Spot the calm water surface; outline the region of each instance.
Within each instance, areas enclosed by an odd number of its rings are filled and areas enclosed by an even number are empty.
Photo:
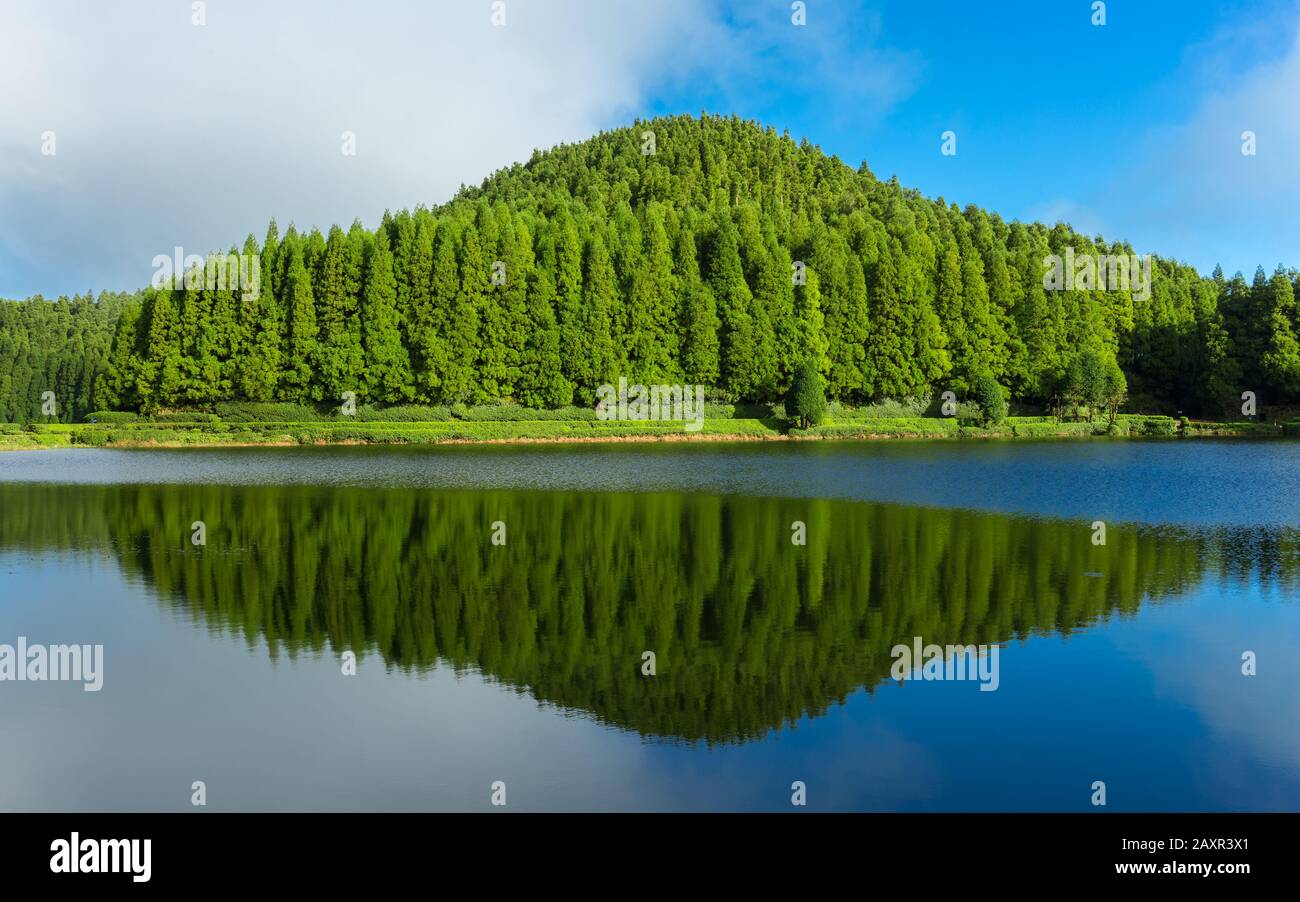
[[[75,683],[0,682],[0,810],[189,810],[192,781],[207,783],[209,810],[485,810],[493,781],[506,781],[509,809],[789,809],[791,782],[804,780],[813,810],[1089,810],[1092,781],[1105,780],[1111,810],[1300,810],[1300,442],[1173,442],[757,444],[9,452],[0,455],[0,642],[103,644],[104,688],[92,694]],[[891,680],[893,645],[933,643],[999,645],[998,691],[970,683]],[[1256,653],[1258,675],[1241,675],[1243,651]],[[806,523],[807,545],[791,544],[792,522]],[[641,675],[644,651],[656,652],[657,675]],[[190,543],[194,520],[206,524],[207,545]],[[506,545],[492,545],[492,523],[505,523]],[[1106,522],[1106,545],[1093,545],[1095,520]],[[355,677],[341,673],[347,651],[358,657]]]

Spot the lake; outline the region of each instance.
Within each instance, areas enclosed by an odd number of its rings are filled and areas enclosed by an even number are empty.
[[[190,810],[194,782],[203,781],[208,810],[492,810],[493,783],[504,783],[508,810],[791,810],[792,785],[801,781],[809,810],[962,811],[1091,811],[1098,781],[1110,810],[1300,811],[1300,443],[1198,439],[1181,441],[757,443],[36,451],[0,453],[0,645],[102,645],[101,689],[55,680],[0,681],[0,811]],[[919,663],[897,680],[898,646],[976,646],[997,680],[925,679]]]

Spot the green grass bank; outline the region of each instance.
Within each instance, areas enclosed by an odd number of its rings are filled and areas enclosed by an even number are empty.
[[[894,414],[894,410],[836,408],[822,425],[798,430],[779,407],[709,404],[700,428],[688,430],[682,422],[599,420],[591,408],[536,410],[513,406],[357,408],[356,413],[322,412],[298,404],[224,404],[210,411],[164,411],[150,415],[105,411],[90,413],[82,423],[0,424],[0,450],[60,447],[152,447],[278,445],[773,440],[1148,438],[1184,438],[1210,436],[1277,437],[1300,435],[1300,419],[1284,423],[1211,422],[1161,416],[1119,414],[1113,424],[1102,418],[1081,421],[1050,416],[1012,416],[997,424],[982,424],[977,418]]]

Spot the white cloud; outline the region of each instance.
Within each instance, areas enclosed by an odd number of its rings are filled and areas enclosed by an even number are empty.
[[[533,149],[584,138],[644,114],[651,90],[711,84],[714,96],[728,97],[726,86],[787,80],[790,69],[762,67],[761,57],[801,58],[811,73],[839,72],[842,80],[881,60],[856,94],[885,107],[901,95],[895,66],[881,54],[858,53],[855,68],[841,64],[853,55],[841,40],[796,41],[786,4],[772,5],[769,22],[718,0],[505,0],[506,26],[493,26],[491,0],[426,3],[207,0],[205,26],[192,25],[190,2],[141,0],[122,5],[72,0],[7,0],[0,12],[0,85],[6,86],[0,121],[0,296],[144,286],[152,272],[151,259],[179,244],[193,254],[240,243],[250,230],[260,238],[270,216],[305,227],[377,221],[384,210],[443,202],[463,183],[475,184],[500,166],[527,159]],[[57,156],[41,156],[40,135],[48,129],[57,134]],[[342,132],[356,133],[356,157],[341,154]]]
[[[1294,7],[1265,22],[1254,21],[1236,30],[1224,32],[1192,51],[1176,78],[1202,90],[1191,110],[1172,124],[1163,124],[1131,138],[1134,166],[1096,184],[1106,196],[1085,198],[1086,205],[1107,210],[1107,234],[1122,235],[1151,250],[1184,258],[1206,272],[1220,261],[1229,274],[1240,267],[1249,277],[1258,263],[1270,270],[1279,262],[1300,265],[1300,250],[1293,227],[1300,198],[1300,22]],[[1242,154],[1242,133],[1249,130],[1256,134],[1257,155]],[[1153,108],[1153,119],[1164,112]]]
[[[491,0],[459,0],[454,3],[313,3],[307,0],[208,0],[206,25],[192,26],[190,2],[138,0],[126,5],[79,1],[9,0],[0,11],[0,83],[7,87],[0,119],[0,296],[141,287],[149,281],[153,257],[178,245],[195,254],[240,243],[249,230],[260,238],[270,217],[302,227],[377,223],[382,211],[442,202],[460,187],[555,143],[571,142],[644,114],[650,91],[685,87],[728,104],[743,95],[808,89],[814,82],[851,103],[855,115],[887,108],[910,90],[911,57],[848,45],[837,14],[814,7],[807,29],[793,29],[785,3],[756,12],[747,4],[695,0],[613,3],[607,0],[506,0],[506,26],[493,26]],[[40,154],[40,134],[56,133],[57,156]],[[356,157],[341,153],[343,130],[356,134]]]
[[[60,271],[89,272],[123,288],[146,283],[152,256],[178,244],[199,252],[239,241],[250,228],[260,233],[271,214],[303,225],[376,221],[384,208],[444,201],[462,181],[475,183],[497,166],[527,157],[533,147],[587,136],[601,121],[635,107],[645,73],[675,52],[673,40],[691,9],[685,0],[614,8],[600,3],[548,4],[509,0],[506,27],[493,27],[489,2],[396,5],[386,4],[240,3],[209,0],[205,27],[191,25],[189,3],[75,4],[7,4],[0,30],[0,82],[20,88],[7,98],[0,133],[0,246],[18,269],[29,268],[67,289]],[[57,156],[41,157],[39,135],[49,129],[57,134]],[[356,132],[357,156],[341,154],[343,131]]]

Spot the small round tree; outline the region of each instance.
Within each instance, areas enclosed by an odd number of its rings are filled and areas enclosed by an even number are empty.
[[[1120,407],[1127,398],[1127,383],[1126,378],[1122,370],[1113,358],[1108,358],[1104,366],[1103,373],[1104,390],[1103,395],[1103,403],[1108,412],[1108,428],[1114,428]]]
[[[989,374],[981,374],[975,380],[973,388],[976,403],[980,409],[985,425],[1000,423],[1007,417],[1007,403],[1004,390],[996,380]]]
[[[827,411],[827,404],[822,377],[814,362],[810,360],[799,364],[785,402],[787,415],[793,418],[800,428],[808,428],[823,422]]]

